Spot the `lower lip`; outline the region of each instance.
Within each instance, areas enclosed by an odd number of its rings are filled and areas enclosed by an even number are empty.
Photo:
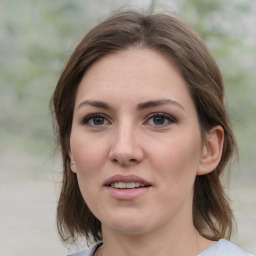
[[[151,186],[145,187],[136,188],[132,189],[117,189],[110,186],[106,186],[106,188],[110,194],[112,196],[117,199],[124,200],[130,200],[135,199],[144,194],[148,192],[151,188]]]

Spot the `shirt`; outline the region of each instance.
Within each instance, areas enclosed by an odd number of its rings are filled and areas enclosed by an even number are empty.
[[[253,255],[246,252],[240,248],[229,241],[225,240],[226,239],[222,239],[217,242],[198,255],[199,256],[253,256]],[[95,252],[102,244],[102,242],[96,244],[90,248],[86,250],[72,254],[68,255],[69,256],[93,256]]]

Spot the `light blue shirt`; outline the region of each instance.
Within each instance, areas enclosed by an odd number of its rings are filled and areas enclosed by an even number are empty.
[[[221,239],[216,243],[208,248],[204,251],[197,256],[253,256],[253,255],[246,252],[234,244],[224,239]]]
[[[224,239],[221,239],[216,243],[208,248],[197,256],[253,256],[253,255],[246,252],[237,246],[230,242]],[[86,250],[72,254],[68,255],[69,256],[93,256],[95,252],[102,244],[101,242],[96,244],[90,248]]]

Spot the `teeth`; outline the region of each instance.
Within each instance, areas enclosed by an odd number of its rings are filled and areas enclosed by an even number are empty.
[[[145,187],[145,185],[138,182],[127,182],[129,183],[123,182],[114,182],[116,183],[112,183],[110,186],[117,189],[131,189],[141,187]]]

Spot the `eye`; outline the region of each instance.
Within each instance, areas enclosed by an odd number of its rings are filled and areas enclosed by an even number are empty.
[[[151,114],[147,120],[147,124],[151,125],[152,126],[159,126],[161,127],[166,126],[175,122],[175,119],[169,115],[164,113],[154,113],[152,114]]]
[[[94,127],[98,126],[98,127],[100,126],[109,125],[110,123],[105,116],[106,115],[100,114],[92,114],[87,116],[82,120],[82,124],[85,125]]]

